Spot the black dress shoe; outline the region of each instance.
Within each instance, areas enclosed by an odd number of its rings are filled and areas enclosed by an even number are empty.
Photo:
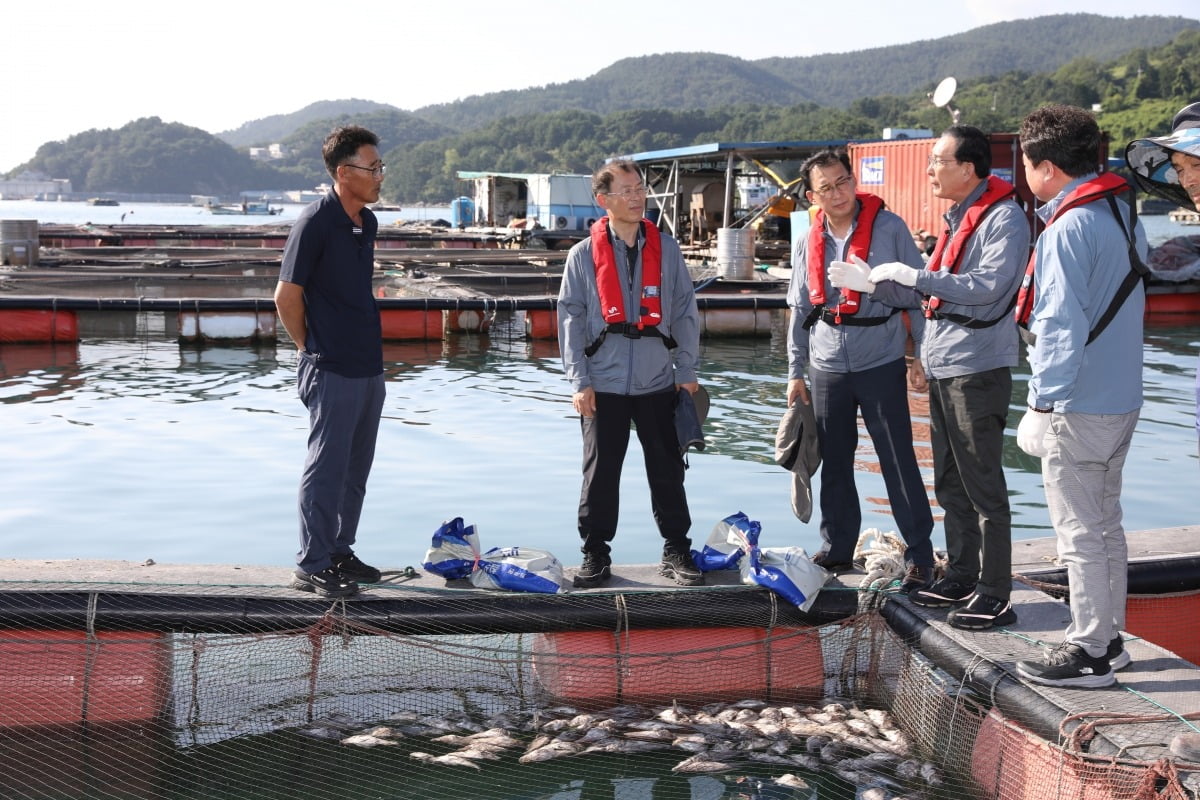
[[[850,571],[856,569],[856,564],[851,561],[831,561],[827,552],[823,552],[812,555],[812,562],[834,574]]]

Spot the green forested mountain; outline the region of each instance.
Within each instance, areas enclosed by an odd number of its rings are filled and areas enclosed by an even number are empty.
[[[1066,14],[992,24],[957,35],[902,45],[845,53],[751,61],[705,53],[674,53],[624,59],[586,79],[530,89],[494,93],[416,109],[418,115],[463,130],[481,126],[500,117],[579,108],[603,114],[632,108],[711,109],[749,103],[790,106],[806,102],[844,108],[862,98],[932,89],[939,80],[951,74],[963,82],[1019,70],[1027,74],[1053,71],[1079,57],[1106,62],[1134,49],[1163,45],[1183,31],[1200,29],[1199,20],[1176,17],[1136,17],[1125,19],[1089,14]],[[803,15],[795,18],[796,36],[803,35]],[[852,38],[852,25],[842,32]]]
[[[266,145],[282,141],[309,123],[344,115],[368,114],[375,111],[395,108],[389,105],[361,99],[329,100],[316,102],[289,114],[281,114],[247,122],[233,130],[216,133],[219,138],[237,148]]]
[[[147,117],[115,130],[94,130],[42,146],[32,160],[13,171],[33,170],[70,179],[77,191],[227,194],[250,188],[303,189],[328,180],[320,158],[320,142],[332,126],[351,121],[377,131],[389,170],[383,197],[397,202],[445,202],[462,191],[453,178],[457,170],[589,172],[608,156],[714,141],[876,139],[885,126],[942,129],[951,122],[945,109],[933,107],[926,96],[943,74],[954,72],[960,83],[954,102],[964,121],[990,131],[1013,131],[1023,116],[1045,102],[1062,102],[1100,109],[1098,120],[1115,142],[1164,131],[1177,108],[1196,99],[1200,83],[1200,22],[1175,18],[1110,19],[1091,15],[1071,15],[995,25],[948,39],[861,52],[856,61],[875,65],[853,78],[827,60],[823,80],[797,78],[820,59],[842,59],[842,55],[749,62],[726,56],[696,53],[625,59],[585,80],[519,92],[503,92],[412,112],[362,100],[320,102],[292,114],[247,123],[234,132],[258,144],[283,143],[291,155],[269,163],[252,161],[244,151],[198,129]],[[1059,63],[1048,71],[1034,71],[1026,67],[1053,48],[1039,38],[1041,29],[1055,32]],[[968,55],[993,71],[973,79],[949,64]],[[1132,47],[1138,36],[1152,37],[1165,26],[1176,35],[1155,46]],[[923,77],[900,78],[905,62],[918,62]],[[1091,38],[1083,48],[1072,45],[1071,30]],[[1028,38],[1028,48],[1007,34],[1013,30]],[[1090,54],[1067,60],[1062,55],[1082,49]],[[934,67],[928,64],[932,52],[944,54]],[[1097,55],[1112,50],[1119,55],[1103,60]],[[788,95],[794,82],[806,85]]]

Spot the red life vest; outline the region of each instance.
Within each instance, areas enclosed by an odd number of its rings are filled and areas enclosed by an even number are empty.
[[[988,176],[984,192],[966,211],[953,237],[948,230],[940,237],[926,267],[930,271],[938,271],[945,266],[953,274],[957,274],[960,267],[966,243],[987,213],[1004,200],[1015,196],[1016,191],[1012,184],[994,176]],[[939,297],[930,296],[926,304],[925,313],[926,318],[931,318],[941,302]]]
[[[1105,172],[1076,186],[1062,201],[1046,224],[1047,228],[1069,210],[1106,197],[1118,195],[1131,189],[1129,183],[1121,177],[1111,172]],[[1031,255],[1018,293],[1014,314],[1019,325],[1026,328],[1035,300],[1034,279],[1036,263],[1036,248]]]
[[[608,324],[625,322],[624,292],[616,267],[613,246],[608,235],[609,218],[603,215],[589,228],[596,279],[603,317]],[[661,304],[661,244],[659,230],[651,220],[643,219],[641,224],[645,240],[642,261],[639,317],[636,326],[640,329],[646,325],[657,325],[662,321]]]
[[[825,248],[824,235],[826,215],[823,210],[818,210],[810,227],[807,245],[807,277],[810,301],[816,307],[825,307]],[[849,241],[847,258],[855,256],[867,261],[875,221],[884,204],[880,197],[866,193],[857,193],[856,198],[861,206],[854,229]],[[843,288],[841,292],[841,301],[833,310],[834,316],[851,315],[860,309],[859,292]]]

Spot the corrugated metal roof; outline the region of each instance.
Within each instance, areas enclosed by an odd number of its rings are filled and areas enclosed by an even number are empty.
[[[482,171],[457,171],[456,175],[459,179],[468,180],[493,177],[499,177],[520,180],[526,180],[545,177],[581,177],[590,179],[591,175],[585,175],[569,173],[517,173]]]
[[[791,154],[795,156],[828,148],[842,147],[848,144],[849,140],[809,140],[803,141],[716,142],[663,150],[647,151],[626,155],[619,157],[639,163],[666,160],[686,160],[690,158],[702,160],[715,154],[731,152],[758,158]]]

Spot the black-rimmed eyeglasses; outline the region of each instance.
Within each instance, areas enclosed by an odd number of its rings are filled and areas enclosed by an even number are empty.
[[[378,178],[384,175],[386,171],[386,165],[382,163],[375,167],[365,167],[348,163],[342,165],[371,173],[373,177]]]

